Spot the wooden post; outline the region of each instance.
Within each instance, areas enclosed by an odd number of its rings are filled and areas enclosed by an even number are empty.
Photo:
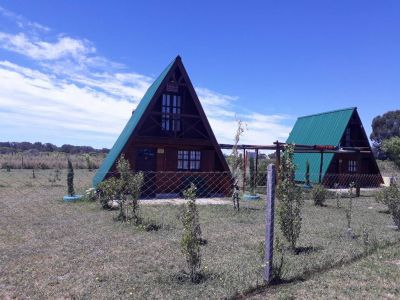
[[[322,181],[322,177],[323,161],[323,151],[322,149],[320,153],[321,155],[320,159],[320,163],[319,178],[319,182],[321,185]]]
[[[257,184],[258,174],[258,153],[259,151],[257,147],[256,152],[255,168],[255,173],[253,177],[254,182],[253,183],[253,184],[256,189]]]
[[[275,142],[276,146],[276,156],[275,160],[276,172],[277,173],[279,172],[280,162],[280,144],[278,140]],[[278,178],[278,176],[275,177]]]
[[[275,195],[276,171],[275,164],[268,164],[267,181],[267,193],[265,209],[265,219],[266,229],[265,233],[264,254],[264,270],[263,277],[265,284],[269,284],[272,279],[273,257],[274,230],[274,217]]]

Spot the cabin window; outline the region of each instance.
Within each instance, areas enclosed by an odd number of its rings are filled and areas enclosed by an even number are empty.
[[[194,150],[188,151],[190,150],[179,150],[178,153],[178,164],[177,166],[178,170],[200,170],[201,151]]]
[[[179,95],[163,94],[162,99],[162,130],[167,131],[181,131],[181,120],[180,116],[181,112],[181,96]]]
[[[350,173],[354,173],[357,172],[357,161],[351,160],[349,161],[348,162],[348,170]]]

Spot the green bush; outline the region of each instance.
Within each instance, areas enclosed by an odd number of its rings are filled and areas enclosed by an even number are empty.
[[[292,251],[296,251],[296,244],[300,234],[302,218],[301,211],[303,204],[303,195],[300,187],[296,186],[294,179],[295,166],[293,162],[294,145],[288,145],[282,157],[279,169],[279,182],[277,188],[277,196],[279,200],[277,208],[278,220],[282,234],[288,242]]]
[[[328,193],[328,192],[323,185],[317,184],[316,186],[315,184],[311,190],[311,196],[314,202],[314,205],[319,206],[323,206],[326,200]]]
[[[400,229],[400,189],[395,185],[391,185],[390,187],[386,187],[384,188],[380,191],[376,193],[375,198],[377,202],[387,205],[389,211],[392,216],[394,222],[398,229],[399,231]]]
[[[113,177],[108,178],[110,179],[105,180],[98,185],[97,188],[97,192],[99,200],[101,205],[104,209],[109,208],[108,203],[109,201],[114,200],[120,199],[119,191],[118,187],[119,183],[117,178]]]
[[[398,167],[400,167],[400,137],[396,136],[397,137],[391,137],[393,138],[383,140],[382,145],[382,149],[388,156],[397,166]]]
[[[181,220],[183,224],[183,232],[181,242],[181,251],[185,256],[186,260],[189,270],[190,278],[191,282],[195,283],[199,281],[198,280],[199,270],[201,266],[201,255],[200,251],[201,231],[199,220],[199,216],[196,204],[196,187],[193,183],[188,189],[183,192],[184,196],[188,201],[183,212]]]
[[[122,154],[117,163],[117,170],[120,178],[112,177],[104,181],[97,186],[100,202],[104,208],[108,207],[108,200],[119,200],[119,212],[117,219],[123,222],[126,222],[132,220],[135,225],[141,224],[141,220],[139,216],[139,203],[138,201],[144,180],[144,176],[141,172],[134,174],[131,170],[129,161],[124,158]]]

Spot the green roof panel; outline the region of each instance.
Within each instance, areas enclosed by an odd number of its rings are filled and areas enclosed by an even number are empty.
[[[329,145],[338,146],[351,117],[356,108],[350,108],[338,110],[306,116],[299,117],[294,126],[286,142],[291,143],[305,145]],[[310,162],[310,182],[318,182],[321,156],[319,153],[294,153],[294,162],[297,168],[295,176],[296,181],[305,181],[306,164],[307,160]],[[322,176],[325,175],[332,160],[334,154],[330,153],[323,154],[323,161]]]
[[[93,179],[93,185],[96,186],[104,180],[108,172],[109,172],[120,155],[142,116],[146,110],[155,94],[159,88],[164,79],[167,75],[176,60],[175,58],[164,70],[148,89],[143,97],[139,103],[136,109],[130,118],[128,122],[103,162]]]

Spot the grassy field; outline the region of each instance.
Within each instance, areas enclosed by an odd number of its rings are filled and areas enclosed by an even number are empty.
[[[399,299],[400,291],[400,251],[399,244],[382,249],[380,249],[374,253],[349,265],[342,265],[322,273],[318,273],[311,277],[305,281],[300,281],[289,284],[274,286],[249,296],[250,299],[351,299]]]
[[[189,283],[184,273],[185,262],[180,252],[181,225],[177,219],[180,206],[170,205],[142,206],[141,213],[146,220],[162,225],[161,230],[149,232],[114,221],[115,212],[102,210],[97,202],[64,203],[60,200],[66,191],[66,171],[62,170],[61,180],[54,183],[49,182],[49,177],[55,176],[51,170],[39,170],[33,180],[31,170],[0,170],[0,197],[2,207],[0,211],[0,297],[10,297],[40,299],[69,298],[80,299],[84,298],[101,299],[119,298],[184,299],[192,298],[211,299],[246,295],[262,283],[261,262],[258,249],[264,235],[263,202],[244,203],[241,213],[235,213],[230,205],[219,205],[199,206],[203,237],[208,243],[202,247],[202,268],[204,277],[201,283],[194,285]],[[400,246],[400,232],[394,230],[391,218],[385,211],[385,206],[376,203],[371,195],[365,195],[354,200],[353,217],[353,228],[357,238],[351,239],[346,236],[346,221],[344,209],[336,207],[336,200],[328,200],[326,207],[316,207],[307,199],[303,213],[303,226],[297,255],[286,252],[283,282],[268,292],[272,298],[310,295],[314,298],[326,296],[326,289],[322,286],[347,285],[350,279],[335,274],[344,268],[356,266],[355,281],[365,277],[368,283],[369,278],[368,263],[375,273],[389,274],[396,269],[386,270],[376,258],[389,249]],[[86,170],[75,170],[75,185],[79,193],[89,187],[93,173]],[[383,281],[375,293],[376,297],[400,296],[399,290]],[[390,254],[386,260],[400,260],[399,251]],[[347,199],[342,199],[342,207],[346,204]]]

